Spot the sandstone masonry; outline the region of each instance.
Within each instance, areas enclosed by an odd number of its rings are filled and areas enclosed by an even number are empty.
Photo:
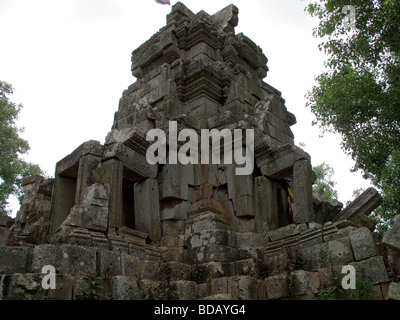
[[[400,229],[398,221],[382,241],[373,231],[376,224],[367,216],[380,204],[381,198],[375,189],[368,189],[347,208],[337,201],[327,200],[311,193],[314,175],[309,154],[295,145],[291,126],[296,125],[296,118],[287,108],[280,92],[262,80],[268,74],[267,59],[260,48],[245,35],[235,33],[239,9],[232,4],[211,16],[202,10],[195,14],[178,1],[172,8],[164,27],[132,53],[132,73],[136,80],[122,94],[112,127],[104,142],[92,141],[85,142],[56,164],[54,180],[36,176],[24,180],[24,196],[15,221],[0,220],[0,299],[80,299],[84,298],[119,299],[169,298],[193,299],[315,299],[321,289],[335,285],[343,265],[353,265],[363,272],[364,279],[374,283],[375,299],[400,299],[396,274],[400,273]],[[157,128],[168,132],[169,121],[177,121],[179,131],[188,127],[199,133],[201,129],[253,129],[255,134],[254,172],[247,176],[235,176],[235,165],[216,164],[150,165],[146,160],[146,151],[151,144],[145,139],[147,131]],[[44,289],[39,285],[44,276],[41,272],[44,265],[55,266],[57,286],[55,290]],[[292,218],[288,213],[288,185],[293,192],[294,204]],[[98,297],[88,295],[87,287],[91,283],[98,283]]]

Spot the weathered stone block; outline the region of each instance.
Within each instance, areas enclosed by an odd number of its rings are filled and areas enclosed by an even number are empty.
[[[44,275],[35,273],[15,273],[10,276],[10,281],[8,285],[8,294],[6,298],[8,300],[45,300],[47,297],[47,290],[43,289],[41,285],[42,280]]]
[[[386,300],[400,300],[400,283],[391,282],[389,288]]]
[[[396,216],[394,219],[394,223],[391,230],[387,231],[384,236],[382,242],[388,247],[398,253],[400,253],[400,216]]]
[[[96,252],[94,249],[75,245],[63,245],[59,246],[51,245],[39,245],[34,248],[32,267],[33,272],[41,272],[43,266],[48,265],[53,265],[56,269],[57,273],[75,275],[84,275],[96,273]]]
[[[375,243],[369,229],[365,227],[359,228],[349,233],[349,237],[351,245],[354,255],[356,261],[359,261],[370,258],[377,255],[378,251]]]
[[[312,169],[309,159],[295,161],[293,168],[293,178],[292,189],[294,201],[293,216],[293,221],[296,223],[306,223],[312,221]]]
[[[295,296],[300,295],[308,294],[309,293],[316,294],[320,287],[320,282],[318,272],[310,272],[302,270],[297,270],[293,272],[292,271],[291,275],[290,288],[290,293]]]
[[[192,271],[190,265],[178,262],[172,261],[167,262],[167,263],[170,270],[170,277],[172,281],[183,280],[190,280]]]
[[[338,215],[333,219],[334,222],[338,221],[349,220],[354,222],[358,226],[364,226],[368,227],[373,230],[375,224],[369,226],[367,217],[373,210],[379,206],[382,201],[382,198],[376,189],[372,188],[368,188]]]
[[[306,247],[300,247],[297,254],[297,258],[298,262],[303,270],[311,271],[312,270],[317,270],[317,260],[315,254],[315,250],[314,246],[308,246]]]
[[[315,256],[316,264],[318,269],[324,268],[328,268],[330,265],[330,257],[328,243],[322,243],[314,246]]]
[[[213,16],[217,22],[220,29],[226,32],[234,32],[234,28],[238,25],[238,13],[239,11],[237,7],[231,4],[223,9],[214,14]]]
[[[247,260],[242,260],[238,261],[235,263],[236,267],[236,274],[240,276],[242,275],[247,276],[257,276],[257,274],[261,271],[257,268],[259,268],[254,260],[255,259],[245,259]]]
[[[135,226],[136,230],[146,233],[148,233],[150,238],[155,241],[160,239],[161,235],[160,214],[158,192],[158,184],[157,180],[153,179],[148,179],[135,185],[134,189],[134,193],[135,221]]]
[[[326,200],[324,198],[324,200],[320,205],[318,209],[315,213],[315,221],[318,223],[322,224],[326,222],[330,221],[340,212],[343,207],[343,204],[338,201],[334,199]],[[315,195],[313,195],[313,207],[314,205]]]
[[[217,278],[211,279],[210,286],[210,295],[223,294],[227,294],[228,292],[228,277],[220,277],[222,278]]]
[[[261,232],[278,229],[279,225],[278,212],[277,191],[272,181],[262,175],[261,177],[256,177],[254,181],[255,197],[255,205],[256,231]]]
[[[318,271],[318,275],[320,280],[320,284],[321,288],[326,288],[328,287],[337,285],[338,281],[334,279],[336,279],[338,275],[332,267],[328,267],[324,268],[319,268]]]
[[[30,271],[31,265],[32,253],[32,249],[25,247],[12,247],[0,246],[0,274],[24,273]]]
[[[255,215],[254,202],[254,197],[252,196],[251,196],[246,195],[235,198],[232,199],[233,205],[234,210],[237,217],[254,217]]]
[[[238,243],[236,233],[226,230],[205,230],[199,233],[195,233],[191,236],[190,241],[191,248],[202,247],[212,244],[217,244],[234,247],[238,247]]]
[[[4,246],[7,245],[10,235],[10,229],[6,228],[7,227],[0,226],[0,246]]]
[[[139,289],[135,278],[122,275],[118,275],[120,276],[115,276],[111,278],[111,298],[114,300],[139,300],[143,299],[143,296]]]
[[[345,265],[353,261],[354,261],[353,253],[351,247],[350,242],[348,238],[341,238],[343,239],[334,240],[329,242],[328,245],[329,253],[331,260],[334,265]]]
[[[203,263],[195,265],[192,266],[192,274],[199,273],[198,270],[201,270],[201,277],[195,281],[202,282],[209,282],[212,280],[211,279],[229,276],[230,274],[230,270],[228,266],[228,264],[220,262],[209,262],[207,263]]]
[[[254,277],[244,276],[235,276],[228,278],[228,292],[234,299],[239,300],[261,300],[266,299],[266,291],[265,282],[262,280]]]
[[[156,281],[159,279],[160,263],[156,261],[152,261],[144,260],[140,262],[140,275],[139,279],[142,280],[149,280]]]
[[[239,247],[240,252],[241,256],[242,259],[253,258],[260,258],[260,257],[263,253],[263,242],[261,237],[259,234],[252,232],[239,232],[235,234],[237,239],[237,244]],[[233,246],[237,247],[236,246],[235,243]],[[230,233],[233,234],[235,233]]]
[[[228,193],[229,199],[237,198],[243,196],[254,196],[254,188],[253,175],[235,175],[235,167],[236,166],[232,165],[227,167],[227,175]]]
[[[193,166],[191,165],[184,166],[180,164],[168,164],[163,166],[161,175],[160,192],[160,199],[179,199],[187,201],[188,199],[188,186],[194,184],[194,175]]]
[[[99,276],[112,276],[121,275],[121,255],[119,252],[107,251],[99,251],[97,257],[97,269]]]
[[[73,173],[76,169],[75,168],[79,161],[81,157],[88,155],[93,155],[101,158],[103,151],[103,146],[97,141],[92,140],[82,144],[70,154],[58,162],[56,166],[56,174],[62,174],[67,176],[74,175]]]
[[[270,231],[267,233],[267,237],[269,237],[271,241],[275,241],[293,236],[300,234],[302,232],[307,229],[307,225],[305,223],[303,224],[298,224],[300,225],[292,224],[288,225],[275,230]]]
[[[52,289],[48,290],[48,299],[51,300],[71,300],[73,297],[73,290],[76,280],[75,276],[69,275],[63,275],[59,274],[57,275],[56,276],[56,289],[54,290]]]
[[[195,216],[191,219],[187,221],[185,225],[185,229],[193,233],[201,232],[205,230],[210,230],[214,229],[227,230],[229,229],[226,219],[222,215],[211,212],[204,212],[199,215]]]
[[[354,265],[357,271],[357,272],[361,272],[361,278],[365,281],[369,281],[375,284],[389,281],[389,278],[385,264],[382,256],[377,256],[358,262],[350,263],[350,265]]]
[[[266,278],[265,283],[267,297],[270,301],[271,300],[281,299],[289,296],[289,281],[288,277],[286,273],[283,274],[280,274]]]
[[[173,201],[169,201],[168,205],[165,200],[163,204],[164,206],[165,207],[161,210],[160,215],[161,221],[170,220],[186,220],[188,216],[188,212],[191,206],[191,203],[184,201],[179,202]]]
[[[121,274],[132,278],[138,280],[140,275],[140,262],[139,258],[134,256],[123,253],[121,253]]]
[[[175,289],[179,300],[196,300],[198,296],[198,292],[197,288],[198,286],[196,282],[184,280],[180,280],[178,281],[172,281],[171,284],[175,286]]]

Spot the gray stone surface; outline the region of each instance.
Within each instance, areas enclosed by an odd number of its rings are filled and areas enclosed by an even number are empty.
[[[359,228],[350,232],[349,237],[354,255],[356,261],[360,261],[366,259],[376,256],[378,254],[378,250],[375,243],[373,238],[369,229],[364,227],[365,228]]]
[[[352,250],[350,242],[348,238],[340,238],[342,239],[333,240],[328,243],[328,248],[331,260],[334,265],[345,265],[353,261],[354,261],[354,259]]]
[[[377,250],[375,243],[381,240],[370,235],[376,223],[367,216],[381,201],[375,189],[369,189],[343,210],[340,202],[324,199],[312,194],[312,185],[315,179],[310,155],[296,145],[292,129],[297,120],[286,106],[281,93],[263,80],[268,74],[267,58],[260,47],[242,33],[234,32],[238,22],[238,8],[231,4],[212,15],[202,11],[193,14],[182,2],[176,2],[166,18],[168,24],[132,52],[132,74],[136,79],[122,94],[111,129],[104,142],[90,141],[84,143],[56,164],[54,180],[35,175],[22,180],[24,195],[15,221],[0,217],[0,244],[4,244],[12,232],[11,247],[0,246],[0,297],[20,299],[76,299],[90,297],[91,287],[95,285],[93,298],[123,300],[166,297],[166,290],[177,294],[177,299],[315,299],[319,288],[336,284],[342,266],[351,263],[383,293],[389,287],[390,277],[398,272],[399,238],[399,219],[385,237]],[[188,164],[172,164],[176,137],[178,150],[194,152],[185,138],[193,138],[195,133],[200,138],[192,147],[204,145],[214,154],[221,150],[220,156],[207,163],[201,155]],[[147,151],[154,141],[148,141],[147,132],[156,128],[165,133],[167,162],[151,164],[146,159]],[[43,291],[37,288],[44,265],[53,265],[57,273],[58,288],[54,291]],[[249,175],[238,175],[237,151],[231,162],[228,153],[232,147],[249,155],[249,163],[255,166]],[[288,216],[288,184],[292,190],[294,200],[293,217]],[[215,139],[202,139],[212,128],[222,143],[218,146]],[[389,297],[397,297],[397,287],[393,283],[390,287]],[[238,132],[254,137],[254,141],[237,137]],[[387,250],[390,275],[383,261]],[[229,136],[220,136],[232,132],[233,147]]]
[[[400,253],[400,216],[396,216],[394,219],[394,223],[392,228],[388,231],[385,234],[383,238],[383,243],[388,247],[398,253]]]
[[[388,292],[386,300],[400,300],[400,284],[399,282],[395,283],[394,282],[390,283]]]
[[[361,272],[361,278],[365,281],[369,281],[375,284],[388,282],[389,278],[385,264],[382,256],[376,256],[359,262],[349,263],[355,266],[357,272]]]
[[[375,225],[368,216],[371,212],[381,204],[382,198],[376,189],[371,187],[366,190],[359,196],[348,206],[333,219],[333,221],[338,221],[349,220],[355,222],[359,227],[364,226],[369,227],[370,231],[374,229]]]
[[[133,278],[128,276],[118,275],[120,276],[115,276],[111,278],[111,298],[114,300],[142,300],[143,296],[139,289],[136,280]]]

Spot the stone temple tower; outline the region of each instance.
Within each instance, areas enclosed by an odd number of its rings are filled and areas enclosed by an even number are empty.
[[[61,226],[62,235],[69,237],[77,226],[102,233],[119,235],[120,228],[145,233],[148,242],[173,248],[177,256],[184,246],[177,246],[179,236],[188,232],[188,225],[200,219],[222,223],[224,232],[264,232],[288,225],[287,204],[287,182],[292,187],[295,203],[293,215],[293,223],[306,223],[311,221],[312,205],[312,173],[309,155],[296,146],[290,126],[296,123],[295,116],[288,111],[279,91],[262,81],[268,73],[267,59],[260,48],[243,34],[234,34],[238,20],[238,9],[231,5],[211,16],[203,11],[195,14],[178,2],[167,17],[167,25],[132,53],[132,73],[137,79],[122,95],[112,128],[104,144],[89,142],[83,145],[57,164],[51,227],[51,235],[55,235]],[[240,176],[235,174],[235,164],[225,165],[223,159],[217,164],[172,164],[150,165],[146,159],[146,152],[151,143],[146,140],[146,133],[155,128],[170,134],[170,122],[176,122],[178,131],[189,128],[200,135],[202,129],[216,130],[254,129],[254,173]],[[86,201],[100,192],[105,200],[95,204]],[[231,256],[236,249],[224,244],[225,255]]]
[[[375,275],[377,284],[388,281],[384,263],[371,232],[375,225],[367,215],[379,204],[380,198],[375,190],[369,189],[344,210],[339,202],[324,199],[312,194],[314,176],[309,155],[295,145],[291,126],[296,125],[296,118],[287,108],[280,92],[264,81],[268,72],[267,59],[260,47],[244,35],[235,33],[239,10],[232,4],[212,15],[202,11],[195,14],[178,1],[166,18],[166,25],[132,53],[132,74],[137,80],[123,92],[111,129],[104,142],[87,141],[56,164],[54,180],[35,177],[25,180],[25,196],[13,228],[16,241],[36,244],[31,254],[32,263],[26,272],[38,273],[43,264],[54,265],[59,275],[71,275],[73,284],[85,274],[94,273],[109,284],[103,287],[115,298],[126,298],[118,289],[122,285],[130,287],[128,298],[138,298],[163,281],[163,265],[167,264],[174,287],[181,299],[195,299],[222,294],[229,298],[276,299],[292,296],[313,295],[328,277],[321,270],[332,271],[332,266],[354,263],[373,263],[380,271]],[[146,155],[152,143],[146,136],[150,130],[158,129],[172,136],[171,123],[175,124],[178,133],[187,128],[201,137],[204,130],[253,132],[254,142],[251,147],[253,169],[250,174],[238,175],[236,171],[240,164],[225,161],[224,150],[230,146],[226,139],[221,139],[219,163],[150,163]],[[243,154],[250,148],[246,140],[234,140]],[[292,215],[288,209],[288,187],[293,195]],[[66,298],[76,298],[79,287],[72,285],[71,294]],[[286,281],[294,267],[300,269],[292,274],[297,281]],[[171,150],[171,139],[166,139],[167,160]],[[302,262],[288,269],[294,258]],[[186,141],[177,141],[179,149]],[[209,138],[210,151],[215,146]]]

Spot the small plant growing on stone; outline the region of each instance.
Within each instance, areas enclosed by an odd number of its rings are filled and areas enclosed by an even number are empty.
[[[89,274],[84,276],[86,283],[85,287],[81,295],[78,296],[78,300],[97,300],[101,299],[102,295],[102,290],[103,288],[101,284],[97,274],[93,273],[94,274]]]
[[[337,286],[328,286],[330,287],[321,288],[317,294],[318,300],[337,300]]]
[[[178,300],[178,294],[175,287],[171,282],[171,268],[166,260],[163,260],[160,266],[160,285],[156,288],[151,288],[144,298],[146,300]]]
[[[352,296],[354,299],[363,300],[372,300],[374,296],[374,291],[373,284],[371,281],[365,280],[363,280],[367,278],[365,275],[365,270],[362,268],[360,273],[360,270],[357,270],[356,277],[356,290],[353,294]]]

